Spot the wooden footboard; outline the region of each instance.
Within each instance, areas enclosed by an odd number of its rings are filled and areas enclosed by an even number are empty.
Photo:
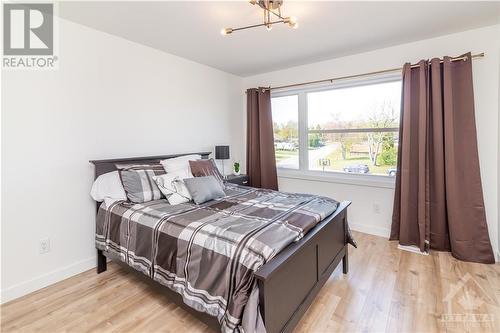
[[[347,213],[346,209],[351,202],[343,202],[334,214],[319,224],[312,230],[299,242],[293,243],[262,267],[255,274],[259,284],[260,309],[265,325],[267,333],[291,332],[308,308],[321,288],[341,261],[343,261],[343,273],[347,274],[348,268],[346,234]]]

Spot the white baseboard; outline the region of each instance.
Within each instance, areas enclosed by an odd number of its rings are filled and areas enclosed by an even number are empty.
[[[414,253],[421,255],[423,255],[427,256],[430,254],[427,252],[421,252],[419,247],[415,246],[411,246],[398,244],[398,247],[396,247],[400,250],[402,250]]]
[[[352,230],[361,232],[373,235],[380,236],[385,238],[389,238],[390,234],[390,229],[388,228],[381,227],[368,224],[362,224],[349,222],[349,225]]]
[[[362,224],[349,222],[349,225],[352,230],[386,238],[389,238],[390,234],[390,229],[388,228],[380,227],[367,224]],[[498,264],[500,262],[500,250],[496,252],[495,260]]]
[[[75,275],[93,268],[96,266],[96,259],[95,256],[80,261],[73,264],[63,267],[29,280],[17,284],[0,291],[0,304],[7,302],[25,295],[65,279]]]

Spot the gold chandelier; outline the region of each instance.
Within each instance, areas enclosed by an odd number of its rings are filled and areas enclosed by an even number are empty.
[[[257,5],[263,9],[263,19],[264,23],[252,25],[236,28],[224,28],[220,31],[222,35],[227,35],[232,33],[236,31],[248,29],[263,26],[265,26],[267,30],[271,30],[274,24],[282,23],[286,24],[292,28],[296,29],[298,26],[297,19],[292,16],[286,17],[282,15],[281,11],[281,7],[283,4],[283,0],[249,0],[250,4]],[[275,21],[271,20],[276,17]]]

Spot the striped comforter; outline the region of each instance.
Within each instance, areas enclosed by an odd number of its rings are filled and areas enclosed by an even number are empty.
[[[96,230],[96,248],[106,251],[158,282],[181,294],[185,303],[195,309],[217,317],[223,332],[234,332],[241,329],[244,312],[251,311],[258,313],[257,309],[245,309],[251,294],[255,294],[256,284],[253,273],[289,244],[299,239],[320,221],[337,209],[338,202],[328,198],[302,194],[293,194],[227,184],[226,197],[200,205],[188,204],[170,205],[165,199],[138,204],[122,201],[101,205],[98,212]],[[254,331],[253,327],[244,330]]]

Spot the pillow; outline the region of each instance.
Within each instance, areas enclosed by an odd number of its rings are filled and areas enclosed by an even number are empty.
[[[226,196],[221,185],[214,176],[206,176],[204,177],[197,177],[185,179],[184,182],[193,200],[197,204],[201,204],[208,201]]]
[[[166,173],[162,168],[150,166],[144,166],[133,166],[119,171],[120,178],[128,199],[130,201],[136,203],[141,203],[154,200],[158,200],[162,198],[162,194],[158,187],[153,179],[154,175],[155,177]]]
[[[92,198],[96,201],[101,202],[105,200],[106,198],[110,199],[121,200],[128,200],[120,178],[118,171],[113,171],[100,175],[94,182],[90,194]]]
[[[174,205],[188,202],[192,199],[188,190],[185,185],[183,179],[192,178],[192,176],[185,170],[181,171],[170,173],[159,176],[154,176],[153,178],[160,190],[167,199],[171,205]]]
[[[105,198],[104,201],[104,206],[103,208],[107,209],[111,207],[111,205],[119,201],[125,201],[127,200],[126,196],[125,199],[121,199]]]
[[[189,160],[194,160],[201,159],[201,155],[194,154],[192,155],[180,156],[180,157],[162,160],[160,162],[166,172],[169,173],[175,172],[181,170],[187,170],[190,174]]]
[[[224,185],[223,177],[217,167],[213,159],[204,160],[200,159],[201,160],[189,161],[189,163],[191,172],[194,177],[213,176],[218,180],[221,185]]]

